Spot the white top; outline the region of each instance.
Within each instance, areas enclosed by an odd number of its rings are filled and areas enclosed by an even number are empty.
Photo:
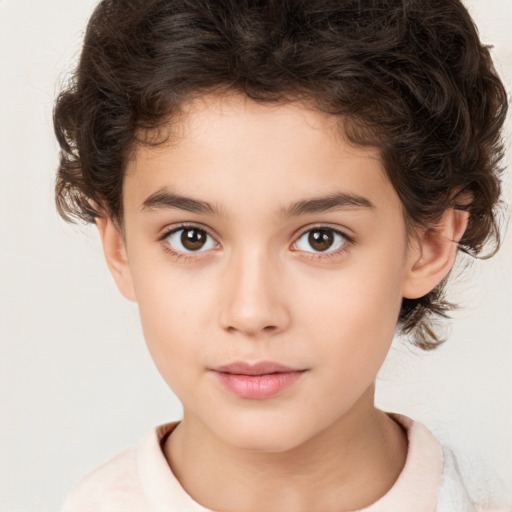
[[[125,450],[86,476],[73,490],[66,501],[61,512],[210,512],[186,493],[172,472],[162,450],[163,442],[179,422],[173,422],[156,427],[149,431],[138,446]],[[390,414],[394,419],[403,426],[407,433],[409,446],[405,465],[399,477],[387,494],[371,505],[357,512],[476,512],[477,508],[472,505],[467,492],[460,478],[454,457],[448,450],[443,450],[438,442],[426,427],[402,415]]]

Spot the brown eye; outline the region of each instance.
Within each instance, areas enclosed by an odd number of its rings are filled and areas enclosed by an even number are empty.
[[[308,237],[308,241],[311,247],[317,251],[321,252],[325,251],[331,247],[334,241],[334,236],[331,231],[321,230],[315,230],[310,232]]]
[[[295,244],[298,250],[311,253],[320,252],[333,252],[340,248],[347,243],[348,239],[340,232],[334,229],[328,228],[316,228],[305,232],[297,241]]]
[[[216,243],[214,239],[204,230],[193,227],[182,227],[175,230],[168,235],[165,239],[169,245],[173,247],[177,251],[186,253],[195,252],[201,252],[215,247]]]
[[[185,229],[182,233],[181,238],[181,242],[186,249],[190,251],[196,251],[202,248],[206,241],[206,234],[202,231],[195,229]]]

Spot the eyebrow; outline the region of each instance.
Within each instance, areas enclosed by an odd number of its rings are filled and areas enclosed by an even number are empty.
[[[163,189],[149,196],[142,204],[142,210],[167,209],[178,209],[190,212],[207,214],[220,216],[220,208],[205,201],[183,196],[169,192]]]
[[[351,193],[335,193],[330,195],[302,200],[283,208],[279,211],[279,215],[284,218],[341,209],[375,209],[374,204],[367,198]],[[163,189],[152,194],[142,204],[142,210],[169,209],[177,209],[195,213],[207,214],[214,216],[222,216],[221,208],[216,205],[200,200],[176,194]]]
[[[310,213],[326,212],[326,211],[342,209],[375,209],[374,205],[369,199],[355,194],[347,193],[336,193],[326,196],[308,199],[299,201],[285,208],[281,209],[280,214],[283,217],[289,217],[302,215]]]

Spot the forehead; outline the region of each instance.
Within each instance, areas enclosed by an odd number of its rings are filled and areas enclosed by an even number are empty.
[[[203,195],[212,196],[222,204],[227,198],[233,205],[243,197],[264,196],[267,203],[280,203],[282,207],[291,200],[299,200],[307,196],[318,196],[336,193],[349,193],[361,196],[369,193],[375,199],[393,190],[383,168],[379,153],[376,149],[358,147],[348,142],[344,136],[343,119],[319,111],[297,102],[282,104],[260,104],[240,94],[206,95],[184,104],[180,116],[166,126],[167,133],[157,134],[168,136],[168,141],[158,146],[139,145],[127,167],[125,193],[129,202],[137,201],[141,205],[148,196],[165,187],[180,194],[197,197]]]
[[[328,114],[319,110],[306,102],[292,101],[272,103],[254,101],[242,93],[231,93],[202,95],[183,104],[175,122],[168,126],[171,143],[183,145],[206,143],[210,146],[220,145],[225,146],[232,142],[232,154],[236,156],[236,145],[240,139],[251,144],[256,151],[277,146],[281,149],[284,145],[297,152],[300,146],[305,152],[310,149],[323,148],[322,155],[331,156],[334,149],[335,157],[339,157],[339,145],[350,145],[345,136],[343,117]],[[352,157],[361,156],[379,159],[379,151],[374,148],[363,148],[352,144]],[[230,137],[227,141],[225,135],[229,133]]]
[[[202,95],[184,103],[181,109],[180,125],[183,130],[182,134],[198,133],[213,126],[220,128],[233,127],[243,128],[244,132],[250,131],[254,135],[258,136],[258,129],[270,124],[291,130],[320,131],[324,137],[327,131],[333,136],[343,133],[340,129],[340,118],[320,111],[307,103],[298,101],[268,102],[255,101],[241,93],[232,92],[232,93]]]

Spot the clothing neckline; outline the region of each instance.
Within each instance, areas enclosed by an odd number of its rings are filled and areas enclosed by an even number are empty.
[[[405,430],[408,440],[408,450],[405,464],[398,478],[390,490],[373,504],[353,512],[411,512],[435,512],[443,473],[443,452],[441,446],[432,434],[424,425],[400,414],[389,413],[387,414]],[[163,451],[163,443],[180,422],[174,421],[155,427],[149,431],[137,448],[137,465],[140,479],[147,498],[157,510],[166,510],[171,503],[175,509],[184,512],[213,512],[195,501],[183,488],[170,468]]]

